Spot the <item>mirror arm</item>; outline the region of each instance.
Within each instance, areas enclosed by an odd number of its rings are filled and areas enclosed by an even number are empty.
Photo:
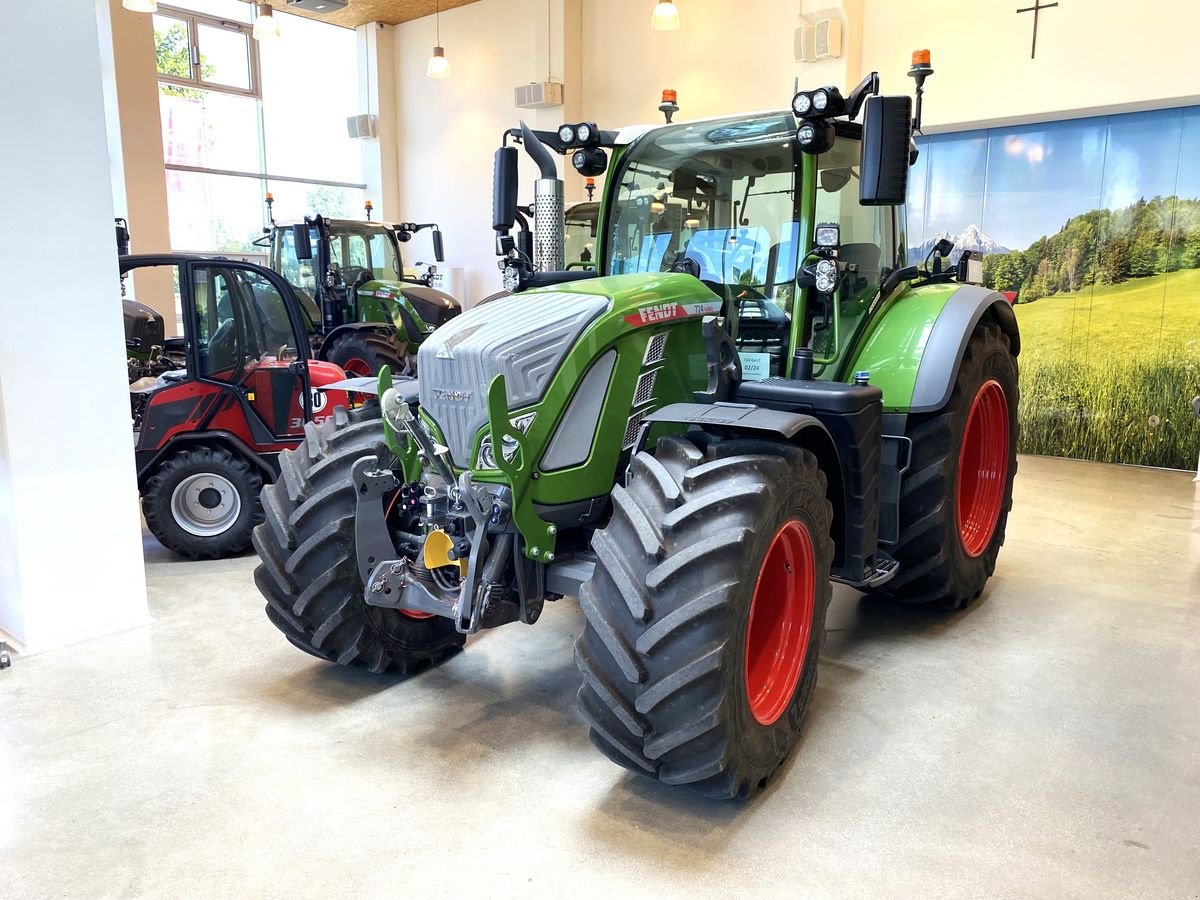
[[[880,88],[880,82],[878,72],[870,72],[852,91],[847,101],[847,118],[852,121],[857,118],[867,97],[871,95],[878,95]]]

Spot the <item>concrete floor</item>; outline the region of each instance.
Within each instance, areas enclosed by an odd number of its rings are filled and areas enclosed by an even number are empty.
[[[0,675],[0,878],[6,896],[360,895],[371,896],[655,895],[1196,897],[1200,886],[1200,511],[1189,475],[1025,457],[1000,568],[981,601],[955,616],[903,609],[838,589],[829,618],[830,636],[799,751],[766,794],[751,805],[716,804],[628,775],[593,751],[573,702],[578,681],[570,652],[582,619],[571,601],[552,606],[535,628],[514,625],[481,635],[444,667],[407,681],[341,670],[295,651],[268,623],[250,578],[254,558],[199,564],[179,562],[146,537],[152,626],[17,662]]]

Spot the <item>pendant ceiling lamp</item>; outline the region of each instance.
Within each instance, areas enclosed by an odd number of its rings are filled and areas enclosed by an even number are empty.
[[[268,3],[259,3],[252,33],[254,39],[260,41],[278,39],[281,35],[279,23],[273,16],[273,7]]]
[[[158,9],[156,0],[122,0],[122,6],[126,9],[134,12],[149,13],[155,13]]]
[[[446,58],[444,49],[441,45],[440,38],[440,2],[436,2],[435,7],[435,44],[432,55],[427,65],[427,78],[449,78],[451,74],[450,64]]]
[[[659,31],[666,31],[680,29],[680,16],[677,8],[672,0],[663,0],[663,2],[658,2],[653,11],[651,21],[651,29]]]

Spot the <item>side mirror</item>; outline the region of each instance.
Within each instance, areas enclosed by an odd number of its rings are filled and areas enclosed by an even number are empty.
[[[302,260],[311,260],[313,257],[309,234],[309,226],[305,223],[297,223],[292,226],[293,241],[297,259]]]
[[[506,146],[497,149],[494,158],[493,205],[493,227],[495,231],[503,233],[513,229],[517,210],[518,170],[518,152],[515,146]]]
[[[866,111],[863,131],[860,172],[860,203],[865,206],[901,205],[905,202],[908,175],[912,120],[912,101],[908,96],[871,96],[865,102]]]
[[[432,241],[435,261],[439,262],[444,262],[444,247],[442,234],[440,230],[436,229],[432,232]]]

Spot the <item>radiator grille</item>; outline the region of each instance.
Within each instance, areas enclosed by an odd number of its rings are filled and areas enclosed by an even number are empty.
[[[657,376],[659,369],[644,372],[640,375],[636,384],[633,402],[634,407],[640,406],[650,401],[653,397],[654,389]]]
[[[665,346],[668,336],[666,332],[662,332],[652,337],[648,343],[645,355],[643,361],[643,366],[655,364],[661,362],[664,357]]]
[[[622,450],[631,448],[636,444],[646,412],[636,412],[629,418],[622,442]]]

